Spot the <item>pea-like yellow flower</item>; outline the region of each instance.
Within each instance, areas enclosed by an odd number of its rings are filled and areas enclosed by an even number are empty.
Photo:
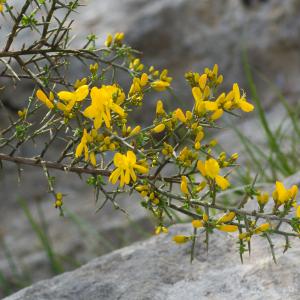
[[[113,40],[113,36],[110,34],[108,34],[108,35],[104,44],[105,44],[106,47],[110,47],[112,44]]]
[[[140,85],[143,87],[147,85],[148,83],[148,75],[145,73],[144,72],[141,76],[140,81]]]
[[[193,220],[192,222],[192,226],[195,228],[201,228],[205,225],[204,224],[202,220]]]
[[[266,205],[269,200],[269,193],[267,192],[265,193],[261,193],[258,195],[257,196],[257,202],[262,206]]]
[[[139,126],[137,126],[133,129],[131,131],[129,135],[129,136],[133,136],[138,134],[141,130],[141,126],[137,125]]]
[[[206,85],[207,79],[207,74],[203,73],[205,74],[202,74],[199,78],[199,82],[198,80],[199,86],[201,89],[201,90],[205,90],[204,89]]]
[[[189,193],[188,187],[187,178],[186,176],[182,176],[181,179],[182,179],[180,187],[181,187],[181,190],[183,194],[188,195]]]
[[[175,112],[174,114],[177,119],[183,123],[186,123],[187,119],[183,112],[179,107]]]
[[[220,168],[218,163],[215,159],[211,158],[207,160],[206,160],[204,164],[200,159],[197,163],[197,168],[204,177],[208,177],[215,180],[217,185],[223,190],[227,189],[229,187],[230,183],[226,178],[220,175],[219,176]]]
[[[259,226],[253,229],[249,229],[251,230],[248,232],[241,233],[239,234],[239,238],[240,240],[244,240],[249,241],[251,239],[252,235],[257,235],[263,233],[271,228],[271,225],[268,223],[264,223]]]
[[[151,87],[155,90],[159,92],[166,90],[170,85],[170,83],[166,81],[158,80],[155,81],[151,83]]]
[[[298,187],[295,185],[293,185],[290,189],[286,189],[283,183],[279,181],[277,181],[276,180],[275,189],[272,194],[274,201],[278,207],[290,200],[295,198],[298,192]]]
[[[80,102],[84,100],[88,95],[89,91],[89,89],[88,85],[82,85],[73,92],[66,91],[62,91],[57,94],[60,100],[61,100],[66,104],[60,103],[58,103],[57,106],[60,109],[67,112],[70,112],[76,103],[76,102]]]
[[[160,124],[156,126],[151,130],[156,133],[160,133],[165,130],[165,124]]]
[[[78,89],[80,87],[84,85],[86,85],[87,81],[87,78],[86,77],[79,80],[78,78],[73,85],[74,89]]]
[[[156,113],[157,115],[161,115],[165,114],[164,108],[163,106],[163,102],[160,100],[158,100],[156,106]]]
[[[103,122],[103,120],[107,128],[110,128],[111,124],[111,111],[112,111],[123,117],[125,113],[122,107],[119,105],[123,103],[125,95],[121,89],[114,85],[109,85],[107,86],[102,86],[101,88],[93,87],[90,94],[92,101],[91,105],[84,110],[83,114],[87,117],[94,120],[94,126],[96,129],[100,128]]]
[[[239,87],[237,83],[234,83],[233,86],[234,100],[235,102],[238,106],[241,109],[245,112],[249,112],[253,111],[254,107],[251,103],[247,102],[247,101],[244,96],[241,97],[240,91]]]
[[[146,167],[142,165],[137,164],[136,160],[136,156],[133,151],[127,151],[126,155],[120,153],[116,153],[114,157],[114,164],[116,168],[111,174],[109,178],[109,181],[113,184],[115,184],[120,178],[120,185],[122,188],[125,184],[129,184],[131,180],[134,182],[138,179],[136,175],[135,170],[143,174],[148,173],[149,169]]]
[[[300,204],[296,209],[296,217],[299,218],[300,218]]]
[[[36,97],[50,109],[53,109],[54,107],[54,102],[53,104],[54,98],[54,94],[50,91],[49,97],[40,89],[38,89],[36,93]]]
[[[234,225],[222,224],[221,225],[217,225],[216,228],[217,229],[221,231],[228,232],[234,232],[238,230],[238,226]]]
[[[168,233],[168,228],[164,226],[160,225],[161,226],[157,226],[155,230],[155,234],[157,235],[161,233]]]
[[[228,222],[232,221],[235,217],[236,216],[235,212],[230,212],[228,213],[227,213],[222,216],[218,219],[217,224],[227,223]]]
[[[90,139],[89,133],[88,135],[86,128],[85,130],[84,128],[82,139],[81,137],[81,141],[78,145],[75,152],[75,157],[77,158],[81,156],[84,151],[85,161],[88,161],[88,156],[89,158],[88,152],[88,148],[87,144]]]
[[[264,232],[270,229],[270,224],[268,223],[263,223],[254,230],[254,234],[259,234]]]
[[[178,244],[183,244],[189,241],[192,238],[189,236],[181,235],[177,235],[173,237],[173,241]]]

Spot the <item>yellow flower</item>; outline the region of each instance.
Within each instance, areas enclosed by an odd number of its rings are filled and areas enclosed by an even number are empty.
[[[177,235],[173,237],[173,241],[178,244],[182,244],[187,242],[191,239],[190,238],[189,236],[181,235]]]
[[[183,112],[179,107],[175,112],[175,117],[183,123],[185,123],[187,120]]]
[[[204,225],[202,220],[193,220],[192,222],[192,226],[195,228],[202,228]]]
[[[163,106],[163,102],[160,100],[158,100],[156,106],[156,113],[157,115],[161,115],[165,114],[164,108]]]
[[[198,82],[201,89],[201,90],[205,90],[204,89],[206,85],[207,79],[207,74],[202,74],[200,77]]]
[[[141,128],[141,126],[137,125],[139,126],[137,126],[130,132],[129,136],[133,136],[138,134],[140,132]]]
[[[297,186],[292,186],[289,190],[285,188],[283,183],[279,181],[276,181],[275,189],[272,194],[274,200],[277,206],[279,206],[285,203],[291,199],[293,199],[296,197],[298,190]]]
[[[210,219],[209,218],[207,214],[205,213],[203,213],[203,221],[206,222]]]
[[[88,85],[82,85],[73,92],[66,91],[62,91],[57,94],[60,100],[64,101],[66,104],[66,105],[62,103],[58,103],[57,106],[60,109],[67,112],[70,112],[76,103],[76,102],[80,102],[84,100],[88,95],[89,91]]]
[[[231,221],[235,218],[236,214],[234,212],[230,212],[226,214],[219,218],[219,221],[218,219],[217,224],[226,223]]]
[[[296,217],[299,218],[300,218],[300,205],[299,205],[296,210]]]
[[[3,4],[0,4],[0,14],[3,10]]]
[[[22,109],[24,110],[19,110],[17,113],[20,118],[23,119],[25,118],[28,112],[28,109],[26,108]]]
[[[213,179],[219,174],[220,168],[218,163],[215,159],[211,158],[205,161],[205,168],[207,176]]]
[[[234,100],[235,102],[238,106],[240,108],[245,112],[251,112],[254,108],[254,106],[248,102],[246,100],[244,96],[241,97],[240,92],[240,91],[239,87],[237,83],[234,83],[233,86]]]
[[[125,98],[125,94],[119,88],[114,85],[110,85],[108,86],[102,86],[101,88],[93,87],[91,91],[91,97],[92,101],[91,105],[84,110],[83,114],[87,117],[94,120],[94,126],[96,129],[100,128],[103,122],[103,120],[107,128],[110,128],[111,124],[111,110],[113,111],[122,117],[125,115],[123,108],[119,105],[122,104]]]
[[[238,226],[234,225],[230,225],[225,224],[221,225],[217,225],[216,228],[221,231],[228,232],[234,232],[238,230]]]
[[[157,235],[161,233],[168,233],[168,228],[167,228],[164,226],[160,226],[162,225],[158,226],[157,226],[155,230],[155,234]]]
[[[164,124],[160,124],[158,125],[151,130],[154,131],[152,132],[159,133],[165,130],[165,125]]]
[[[264,206],[269,200],[269,193],[267,192],[265,193],[261,193],[258,195],[257,196],[257,200],[259,204]]]
[[[155,90],[160,92],[163,91],[170,86],[170,83],[165,81],[159,80],[157,80],[151,83],[151,87]]]
[[[197,163],[197,168],[204,177],[208,177],[212,179],[215,179],[217,185],[223,190],[227,189],[229,187],[230,183],[226,178],[220,175],[219,176],[220,168],[218,163],[215,159],[211,158],[207,160],[206,160],[204,164],[200,159]]]
[[[145,73],[143,73],[140,80],[140,83],[142,87],[146,86],[148,82],[148,75]]]
[[[269,223],[265,223],[263,224],[262,224],[259,226],[254,230],[254,234],[259,234],[263,232],[268,230],[270,228],[270,224]]]
[[[77,147],[75,153],[75,157],[77,158],[81,156],[84,150],[85,160],[86,161],[88,161],[88,149],[87,145],[88,141],[90,138],[89,134],[88,134],[86,129],[84,129],[83,134],[81,141]]]
[[[80,80],[76,80],[73,86],[75,88],[73,89],[78,89],[80,87],[84,85],[86,85],[87,81],[87,78],[83,78]]]
[[[189,193],[187,181],[187,177],[186,176],[182,176],[181,179],[182,179],[180,187],[181,187],[182,194],[183,193],[186,195],[190,194]]]
[[[113,184],[115,184],[120,178],[120,185],[122,188],[125,184],[129,184],[131,180],[135,182],[137,179],[137,177],[135,173],[135,169],[141,173],[144,174],[148,172],[149,170],[147,167],[140,165],[136,163],[136,155],[131,151],[127,151],[127,152],[126,156],[120,153],[116,153],[114,157],[114,164],[116,168],[111,174],[109,178],[109,181]]]
[[[106,39],[105,44],[106,47],[110,47],[112,43],[113,39],[113,36],[110,34],[109,34]]]
[[[54,94],[51,92],[50,91],[49,97],[40,89],[38,89],[36,93],[36,97],[50,109],[52,109],[54,108],[54,104],[53,102],[54,98]]]
[[[214,111],[214,112],[210,117],[210,119],[214,121],[218,119],[222,116],[224,112],[223,109],[218,109]]]

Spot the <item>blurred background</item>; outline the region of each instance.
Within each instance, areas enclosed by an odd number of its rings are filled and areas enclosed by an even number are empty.
[[[282,170],[275,176],[282,177],[291,175],[298,170],[299,160],[297,156],[299,136],[293,135],[292,146],[288,147],[291,137],[288,133],[295,127],[294,120],[299,120],[300,71],[300,0],[225,0],[96,0],[84,1],[74,18],[73,33],[76,37],[72,47],[79,45],[90,32],[98,36],[97,45],[102,45],[108,33],[125,32],[125,42],[142,52],[143,64],[161,69],[167,68],[172,77],[175,97],[167,93],[162,95],[171,107],[192,105],[191,91],[185,81],[184,74],[189,71],[202,72],[205,67],[212,67],[217,63],[224,78],[223,88],[228,91],[236,81],[246,91],[249,100],[257,106],[255,112],[241,118],[235,118],[233,123],[227,125],[222,135],[215,133],[222,147],[239,152],[245,167],[258,167],[270,163],[277,151],[268,148],[269,136],[266,132],[265,119],[274,136],[280,138],[279,145],[292,160],[290,170]],[[135,196],[118,199],[119,205],[127,211],[127,215],[109,204],[96,214],[97,206],[94,201],[93,189],[85,184],[86,178],[81,179],[74,174],[68,175],[61,172],[53,173],[57,178],[58,189],[65,194],[66,217],[60,217],[46,193],[47,183],[40,169],[25,167],[19,179],[15,164],[5,163],[0,179],[0,297],[34,282],[77,267],[95,257],[152,235],[155,225]],[[14,92],[1,91],[0,96],[12,112],[21,108],[33,87],[22,83]],[[146,105],[150,114],[138,114],[135,121],[146,124],[155,112],[154,107],[157,99],[153,97]],[[5,40],[7,33],[4,25],[0,32],[0,40]],[[80,72],[81,66],[74,65],[74,74]],[[249,178],[242,178],[241,184],[245,184]],[[262,115],[260,105],[267,112]],[[266,182],[272,176],[263,178]],[[0,25],[4,20],[0,15]]]

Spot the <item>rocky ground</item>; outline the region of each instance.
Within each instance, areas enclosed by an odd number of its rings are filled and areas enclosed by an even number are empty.
[[[95,259],[75,271],[66,273],[49,280],[42,281],[5,299],[10,300],[41,300],[54,299],[61,300],[98,299],[113,300],[117,299],[128,300],[167,300],[188,299],[192,300],[203,299],[238,299],[257,300],[266,299],[279,300],[283,298],[293,300],[299,299],[300,288],[299,284],[300,276],[298,265],[299,242],[283,256],[281,245],[284,241],[274,240],[279,245],[276,249],[278,264],[273,262],[266,240],[260,237],[254,237],[252,246],[253,250],[250,257],[245,257],[244,265],[240,263],[237,249],[236,238],[225,234],[217,233],[212,236],[210,240],[209,252],[207,253],[202,238],[196,248],[196,257],[191,265],[190,260],[190,244],[178,245],[171,242],[171,235],[176,234],[191,234],[191,225],[175,225],[170,229],[170,234],[154,237],[144,242],[140,242]]]

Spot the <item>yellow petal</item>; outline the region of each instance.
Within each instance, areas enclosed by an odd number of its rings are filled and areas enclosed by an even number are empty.
[[[205,101],[204,104],[205,102],[205,106],[206,110],[213,111],[214,111],[218,110],[218,106],[216,102],[210,101]]]
[[[204,100],[203,99],[202,93],[199,87],[196,87],[192,88],[192,93],[194,98],[196,102],[200,102]]]
[[[75,98],[74,93],[66,91],[62,91],[57,94],[59,98],[60,99],[64,101],[69,101],[74,99]]]
[[[202,74],[199,79],[199,85],[202,90],[204,89],[207,81],[207,74]]]
[[[235,83],[233,84],[233,88],[234,98],[237,103],[240,99],[240,92],[239,87],[237,83]]]
[[[296,210],[296,217],[299,218],[300,218],[300,205],[299,205]]]
[[[190,239],[190,237],[182,235],[177,235],[173,237],[173,241],[178,244],[182,244],[188,242]]]
[[[186,121],[187,121],[185,116],[183,112],[179,107],[175,112],[175,114],[176,118],[182,122],[182,123],[186,123]]]
[[[203,176],[205,177],[206,175],[205,167],[204,163],[200,160],[198,160],[197,164],[197,168],[200,172],[202,175]]]
[[[235,218],[236,214],[234,212],[230,212],[226,214],[219,218],[220,219],[216,222],[219,224],[229,222],[233,220]]]
[[[152,132],[159,133],[165,130],[165,125],[164,124],[160,124],[158,125],[151,130],[154,131]]]
[[[269,223],[266,223],[262,224],[254,230],[254,233],[257,234],[261,233],[269,229],[270,228],[270,224]]]
[[[91,152],[90,155],[90,161],[93,166],[96,166],[97,162],[96,164],[96,157],[94,152]]]
[[[216,228],[221,231],[228,232],[234,232],[238,230],[238,226],[234,225],[230,225],[225,224],[221,225],[217,225]]]
[[[218,162],[215,159],[211,158],[207,160],[206,159],[205,165],[205,169],[207,176],[211,177],[209,178],[214,178],[219,174],[219,170],[220,170]]]
[[[216,184],[223,190],[227,189],[230,185],[230,183],[225,177],[218,175],[217,175],[215,179],[216,180]]]
[[[182,193],[187,194],[185,195],[189,194],[189,192],[187,184],[187,178],[186,176],[182,176],[181,187],[180,185]]]
[[[254,110],[254,106],[250,103],[246,101],[240,101],[239,106],[244,112],[250,112]]]
[[[201,220],[193,220],[192,222],[192,226],[195,228],[200,228],[204,226],[203,221]]]
[[[211,120],[216,120],[220,118],[223,114],[224,110],[223,112],[223,109],[218,109],[210,116]]]
[[[89,92],[89,88],[88,85],[82,85],[84,86],[80,86],[75,92],[76,101],[82,101],[87,97]]]

